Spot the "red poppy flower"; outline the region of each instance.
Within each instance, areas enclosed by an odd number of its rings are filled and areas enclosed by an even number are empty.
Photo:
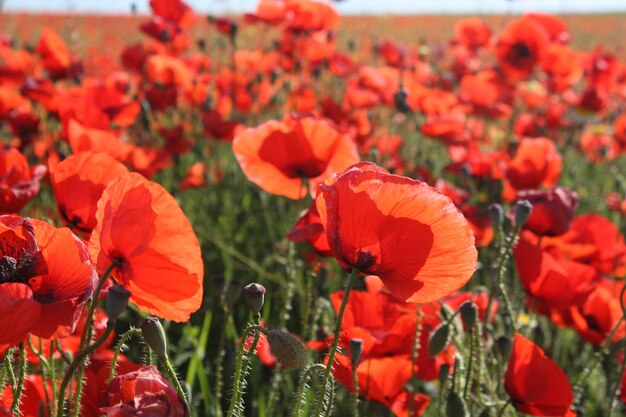
[[[37,165],[29,167],[27,159],[16,149],[8,149],[4,150],[0,150],[0,213],[14,213],[20,211],[39,191],[39,182],[46,175],[47,170],[44,165]]]
[[[501,66],[509,76],[519,79],[525,79],[531,74],[536,64],[540,60],[549,41],[548,33],[542,25],[531,19],[519,19],[511,22],[506,26],[500,35],[496,48],[496,55]]]
[[[100,412],[108,417],[128,417],[138,415],[166,415],[170,417],[185,417],[187,413],[186,406],[178,397],[176,390],[168,380],[163,377],[155,366],[145,366],[138,370],[121,375],[113,379],[102,395]]]
[[[526,291],[541,302],[546,303],[553,307],[561,308],[582,303],[585,299],[598,285],[600,276],[595,269],[587,265],[567,259],[559,250],[553,247],[549,248],[542,248],[528,240],[531,236],[525,231],[514,251],[516,264],[520,279]]]
[[[550,239],[544,239],[544,243],[557,246],[571,259],[590,265],[602,273],[610,276],[621,277],[626,276],[626,244],[623,235],[615,224],[608,219],[599,215],[590,213],[578,216],[574,219],[568,232],[561,236]]]
[[[623,314],[621,308],[618,294],[615,294],[611,287],[611,282],[605,279],[595,289],[587,298],[582,305],[570,309],[567,313],[566,324],[575,329],[583,339],[590,343],[597,345],[604,343],[607,337],[614,329],[620,320]],[[622,322],[614,333],[611,342],[616,342],[622,339],[626,334],[626,324]]]
[[[188,220],[173,197],[161,185],[149,181],[139,174],[128,173],[112,180],[105,189],[98,203],[96,215],[97,225],[90,238],[89,248],[97,269],[101,274],[116,261],[120,263],[113,272],[114,277],[132,293],[131,300],[143,310],[163,318],[180,322],[188,320],[190,314],[199,308],[202,298],[203,266],[198,240]]]
[[[185,28],[189,27],[194,24],[197,18],[192,9],[184,2],[180,0],[150,0],[150,5],[154,14],[155,15],[174,22],[180,27]]]
[[[50,171],[50,177],[60,214],[64,222],[71,229],[75,229],[85,233],[90,233],[96,225],[96,206],[107,184],[114,178],[128,172],[127,168],[106,153],[82,152],[71,156],[59,163],[51,166]]]
[[[515,190],[530,189],[535,189],[541,187],[545,187],[550,188],[555,186],[561,173],[562,165],[562,160],[561,156],[553,142],[547,138],[524,138],[519,143],[514,157],[507,166],[505,187],[503,192],[505,199],[512,200],[515,195]]]
[[[299,117],[288,115],[281,121],[269,121],[257,127],[245,130],[236,137],[233,143],[233,149],[240,165],[248,179],[266,191],[293,199],[301,199],[307,194],[303,184],[304,178],[309,180],[312,194],[314,194],[318,184],[334,173],[345,169],[359,160],[355,144],[350,136],[340,131],[328,120],[309,116]]]
[[[21,342],[30,333],[43,338],[65,337],[73,332],[80,317],[83,305],[91,295],[97,282],[97,275],[90,261],[86,246],[67,228],[58,229],[42,221],[8,215],[0,217],[0,249],[2,253],[0,285],[0,307],[4,319],[15,324],[14,326],[5,326],[0,333],[0,348]]]
[[[52,29],[46,27],[42,30],[39,41],[36,46],[36,50],[42,58],[44,67],[49,73],[51,78],[58,79],[78,75],[81,71],[81,63],[73,57],[66,44]]]
[[[528,414],[539,416],[563,416],[568,412],[573,402],[573,393],[571,385],[566,375],[556,363],[546,356],[541,348],[528,339],[516,333],[514,340],[512,353],[509,359],[507,371],[505,375],[505,387],[516,410]]]
[[[380,402],[392,410],[397,417],[421,416],[426,410],[430,402],[430,398],[423,394],[415,394],[414,410],[410,414],[408,408],[410,395],[403,387],[409,382],[412,376],[411,370],[412,366],[410,357],[404,356],[389,356],[391,357],[366,359],[359,363],[356,370],[360,395],[369,400]],[[336,363],[333,369],[333,374],[336,380],[343,384],[350,393],[354,391],[351,360],[346,356],[340,354],[336,355]]]
[[[470,278],[476,267],[477,254],[472,233],[467,221],[449,198],[422,182],[391,174],[372,163],[364,162],[355,165],[328,181],[326,185],[320,185],[316,203],[333,254],[345,269],[357,268],[363,274],[379,276],[390,291],[397,297],[407,301],[423,303],[439,299],[462,287]]]
[[[482,19],[475,17],[467,18],[457,21],[454,28],[455,30],[456,40],[466,47],[472,49],[476,49],[487,45],[491,36],[491,31],[488,25]]]
[[[103,152],[108,154],[119,161],[125,161],[128,157],[133,148],[131,144],[123,142],[115,133],[105,130],[95,129],[85,127],[75,120],[71,119],[68,125],[68,140],[73,153],[75,154],[88,151],[97,152]]]

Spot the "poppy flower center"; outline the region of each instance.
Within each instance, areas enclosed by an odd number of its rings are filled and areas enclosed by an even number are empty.
[[[315,178],[322,174],[327,168],[328,162],[317,157],[313,153],[311,145],[301,135],[288,135],[281,132],[277,132],[268,136],[259,150],[259,155],[261,159],[272,164],[288,178]]]
[[[532,57],[532,53],[530,49],[526,43],[520,42],[516,42],[512,47],[513,53],[514,51],[514,56],[520,59],[527,59]]]
[[[359,251],[358,254],[357,259],[355,263],[356,268],[360,271],[367,271],[376,261],[376,256],[367,251]]]
[[[0,261],[0,283],[23,283],[27,284],[29,279],[37,275],[36,257],[26,252],[21,258],[17,259],[12,256],[3,255]]]

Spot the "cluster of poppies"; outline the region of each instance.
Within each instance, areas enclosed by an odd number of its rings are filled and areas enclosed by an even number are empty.
[[[618,413],[626,403],[625,351],[626,331],[626,175],[622,167],[626,153],[626,64],[600,46],[589,53],[573,49],[567,25],[556,16],[533,13],[511,18],[497,34],[480,18],[459,19],[448,46],[404,44],[387,37],[340,49],[340,14],[323,0],[260,0],[255,11],[238,18],[210,16],[204,20],[181,0],[150,0],[152,16],[137,18],[140,41],[122,46],[118,63],[104,73],[92,71],[59,33],[44,27],[33,46],[0,31],[0,314],[0,393],[0,416],[182,416],[207,414],[256,415],[261,403],[273,412],[280,396],[295,397],[280,390],[283,369],[304,366],[294,409],[282,408],[299,416],[304,407],[317,417],[337,411],[357,415],[369,402],[398,417],[425,415],[506,415],[516,411],[537,416],[575,416],[577,412]],[[258,263],[223,235],[201,242],[178,201],[202,210],[203,199],[180,198],[189,189],[208,194],[228,189],[228,198],[266,201],[299,213],[276,243],[262,227],[252,240],[268,244]],[[204,286],[204,268],[219,276],[232,266],[231,255],[250,268],[245,279],[266,278],[273,251],[286,248],[288,299],[272,298],[273,315],[261,314],[266,290],[259,284],[244,292],[256,324],[246,328],[247,310],[239,309],[237,280]],[[189,403],[170,362],[163,329],[151,318],[135,329],[147,315],[187,325],[168,333],[195,339],[192,353],[178,346],[175,364],[188,371]],[[257,357],[266,369],[250,381],[270,390],[267,401],[248,401],[243,378]],[[588,363],[576,365],[561,344],[575,344]],[[128,357],[120,352],[133,336],[139,337],[148,354],[132,349]],[[294,287],[302,284],[302,311],[291,312]],[[237,216],[227,210],[208,214],[222,224]],[[250,212],[244,214],[267,226],[269,213]],[[212,43],[193,40],[199,27],[210,33]],[[208,263],[211,250],[222,251],[220,263]],[[291,313],[304,324],[298,333],[290,318]],[[223,373],[235,369],[233,389]],[[591,380],[601,380],[605,402]],[[200,309],[205,321],[189,321]]]

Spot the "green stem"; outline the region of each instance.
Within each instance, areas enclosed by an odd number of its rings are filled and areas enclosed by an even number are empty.
[[[180,400],[184,403],[185,407],[185,415],[188,416],[190,411],[186,396],[181,384],[171,363],[169,356],[165,355],[162,359],[162,363],[164,364],[170,381],[174,386],[176,390],[178,396]]]
[[[12,381],[9,374],[13,371],[12,365],[12,361],[14,350],[14,348],[10,348],[6,351],[2,365],[2,371],[0,375],[0,392],[4,391],[5,385],[8,376],[10,381],[13,388],[14,382],[14,374]]]
[[[13,401],[11,405],[11,411],[15,417],[20,417],[20,412],[19,408],[23,391],[23,387],[27,369],[28,361],[27,363],[25,345],[23,341],[19,345],[20,358],[19,359],[19,372],[17,382],[13,392]]]
[[[358,378],[357,371],[357,367],[352,365],[353,392],[352,399],[352,413],[354,417],[358,417],[359,415],[358,405],[359,393]]]
[[[583,374],[578,380],[574,386],[573,389],[575,396],[574,404],[578,405],[582,399],[583,388],[586,381],[595,369],[600,363],[603,357],[608,354],[607,349],[609,345],[610,345],[614,335],[626,317],[622,316],[618,321],[609,334],[600,349],[595,352],[590,364],[584,369]]]
[[[242,371],[244,360],[245,342],[250,334],[256,331],[255,343],[251,347],[250,352],[253,352],[252,348],[256,348],[260,333],[265,330],[261,326],[253,325],[246,328],[242,336],[238,351],[235,372],[234,385],[227,417],[233,417],[241,396],[242,394],[242,381],[244,372]]]
[[[411,417],[414,410],[415,397],[414,393],[415,391],[415,384],[417,380],[417,364],[420,346],[421,332],[421,327],[422,305],[418,304],[416,315],[416,323],[413,342],[411,358],[412,366],[412,376],[411,385],[414,389],[411,395],[409,402],[409,411],[408,416]]]
[[[616,380],[615,385],[612,390],[610,399],[609,403],[609,408],[608,412],[607,417],[611,417],[613,410],[613,406],[615,402],[615,398],[617,397],[617,393],[620,387],[621,381],[625,371],[626,367],[626,357],[622,361],[618,375]],[[626,338],[623,343],[624,345],[624,354],[626,355]]]
[[[514,333],[516,330],[516,324],[510,300],[508,296],[508,292],[503,282],[504,271],[506,271],[507,263],[509,259],[519,230],[516,228],[506,237],[504,248],[500,250],[498,265],[496,271],[496,284],[502,296],[505,307],[505,310]],[[493,291],[491,291],[489,297],[488,302],[483,320],[483,325],[486,325],[491,311],[493,300]]]
[[[72,378],[75,371],[84,364],[85,359],[94,351],[104,343],[114,329],[114,323],[109,322],[105,331],[101,337],[95,342],[79,352],[70,365],[65,375],[60,387],[59,392],[57,410],[57,417],[63,417],[65,405],[65,392]],[[77,390],[78,392],[78,387],[82,385],[82,381],[77,381]],[[76,408],[81,404],[75,404]]]
[[[27,338],[27,342],[30,350],[36,355],[40,362],[41,367],[42,367],[41,371],[42,383],[45,388],[47,385],[47,376],[46,374],[50,372],[50,363],[47,359],[42,353],[43,349],[42,344],[42,339],[38,337],[39,343],[39,349],[35,348],[31,340],[30,334]],[[51,403],[50,401],[48,389],[44,389],[45,405],[47,415],[52,415]]]
[[[322,414],[324,407],[324,401],[331,372],[338,346],[340,335],[343,317],[350,293],[359,275],[359,271],[355,268],[353,268],[351,273],[349,282],[344,294],[338,314],[334,335],[333,341],[329,355],[322,382],[321,391],[319,395],[315,416],[320,417]],[[330,402],[328,409],[330,409],[332,404]]]
[[[121,262],[117,259],[115,259],[110,266],[106,269],[98,283],[89,303],[89,307],[87,316],[80,343],[80,349],[82,350],[91,340],[93,336],[93,330],[92,326],[93,318],[99,295],[106,280],[113,271]],[[79,363],[77,368],[76,389],[74,400],[73,417],[77,417],[80,410],[80,405],[82,394],[85,363],[86,358],[85,356],[83,362]]]
[[[125,343],[130,337],[134,335],[139,335],[141,338],[141,329],[137,328],[129,330],[123,334],[115,348],[113,357],[111,362],[111,366],[107,382],[108,385],[114,377],[116,369],[117,361]]]
[[[475,346],[474,341],[475,337],[475,333],[473,329],[469,329],[470,341],[470,349],[468,362],[468,366],[466,372],[466,379],[463,393],[463,397],[466,401],[468,398],[468,393],[470,385],[471,385],[473,368],[474,356],[474,350]]]
[[[301,411],[301,407],[304,401],[304,396],[306,392],[307,386],[307,381],[310,376],[316,371],[323,371],[325,368],[325,366],[321,364],[314,364],[310,366],[303,372],[299,382],[295,406],[292,415],[294,417],[299,417]]]

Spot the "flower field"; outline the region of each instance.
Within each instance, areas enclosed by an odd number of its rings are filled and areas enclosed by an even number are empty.
[[[180,0],[149,0],[152,15],[98,16],[0,14],[0,417],[369,416],[568,416],[618,416],[626,414],[626,71],[623,15],[391,16],[342,16],[325,0],[261,0],[248,14],[223,16],[203,16]]]

